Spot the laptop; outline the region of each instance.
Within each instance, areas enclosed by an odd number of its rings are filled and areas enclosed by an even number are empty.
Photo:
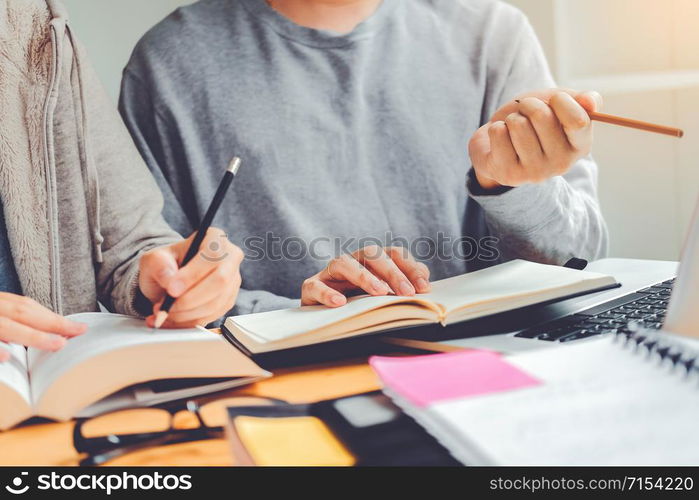
[[[623,287],[619,289],[570,300],[522,313],[521,322],[527,325],[524,329],[512,332],[446,341],[448,345],[496,350],[503,352],[514,352],[593,340],[610,333],[628,333],[639,328],[654,330],[663,329],[673,333],[699,338],[699,314],[696,310],[699,303],[699,206],[698,202],[684,246],[679,267],[673,262],[627,259],[603,259],[593,263],[586,269],[614,275]]]

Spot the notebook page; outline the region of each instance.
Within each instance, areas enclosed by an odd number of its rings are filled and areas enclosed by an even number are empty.
[[[614,344],[615,338],[610,337],[597,341],[585,342],[578,345],[513,356],[510,361],[546,383],[517,391],[438,403],[429,408],[429,413],[445,433],[455,436],[450,448],[458,457],[468,456],[468,450],[474,447],[488,455],[492,464],[531,465],[694,464],[699,463],[699,435],[696,431],[696,419],[699,414],[699,383],[693,379],[685,380],[667,364],[659,366],[657,359],[631,353]]]
[[[380,307],[393,303],[406,301],[407,297],[387,296],[362,296],[350,298],[344,306],[337,308],[330,308],[323,306],[308,306],[300,308],[280,310],[239,316],[229,317],[233,322],[255,340],[260,343],[274,342],[302,334],[339,322]]]
[[[25,347],[19,345],[13,344],[0,343],[0,348],[9,352],[11,356],[10,360],[0,364],[0,383],[4,384],[16,391],[29,404],[31,404],[31,397],[27,372],[27,352]]]
[[[546,265],[520,260],[515,260],[503,264],[463,275],[445,279],[434,283],[432,291],[422,296],[444,306],[448,313],[463,306],[524,295],[581,283],[587,280],[606,278],[603,274],[580,271],[558,266]]]
[[[99,313],[86,313],[70,316],[71,319],[88,324],[88,331],[80,336],[70,339],[62,350],[54,353],[32,349],[28,349],[28,360],[32,392],[35,402],[53,381],[75,366],[95,356],[115,349],[148,343],[164,343],[180,341],[209,341],[222,342],[221,338],[212,332],[208,334],[198,329],[174,330],[156,330],[146,327],[144,321],[122,315]]]
[[[475,272],[434,282],[430,293],[417,295],[413,299],[433,302],[444,306],[448,311],[464,305],[530,293],[537,290],[544,290],[582,282],[583,280],[606,278],[603,274],[583,272],[557,266],[552,266],[517,260]],[[328,308],[324,306],[314,306],[266,312],[229,318],[235,325],[260,344],[278,341],[319,329],[340,322],[369,311],[393,303],[410,301],[411,297],[384,296],[378,297],[361,296],[349,299],[347,304],[338,308]]]

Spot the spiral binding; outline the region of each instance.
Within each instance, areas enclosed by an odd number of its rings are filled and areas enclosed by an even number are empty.
[[[663,335],[659,331],[645,330],[637,325],[630,323],[627,329],[615,332],[617,339],[621,339],[624,347],[633,349],[635,353],[639,352],[644,352],[650,355],[657,355],[661,363],[667,361],[672,362],[673,368],[684,367],[687,376],[694,374],[699,374],[699,351],[690,348]]]

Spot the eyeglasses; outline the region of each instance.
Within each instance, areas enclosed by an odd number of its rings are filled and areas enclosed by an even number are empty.
[[[173,402],[150,408],[136,408],[106,413],[102,415],[77,420],[73,432],[73,443],[77,452],[87,454],[80,462],[80,466],[98,466],[128,454],[150,448],[211,439],[221,439],[224,435],[224,428],[227,418],[226,408],[233,406],[255,406],[286,405],[284,401],[272,398],[240,395],[235,397],[212,397]]]

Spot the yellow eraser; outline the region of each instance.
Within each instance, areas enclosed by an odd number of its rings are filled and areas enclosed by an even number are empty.
[[[256,465],[267,466],[349,466],[354,465],[355,459],[330,431],[321,420],[314,417],[265,418],[241,416],[235,418],[234,425],[241,441]]]

